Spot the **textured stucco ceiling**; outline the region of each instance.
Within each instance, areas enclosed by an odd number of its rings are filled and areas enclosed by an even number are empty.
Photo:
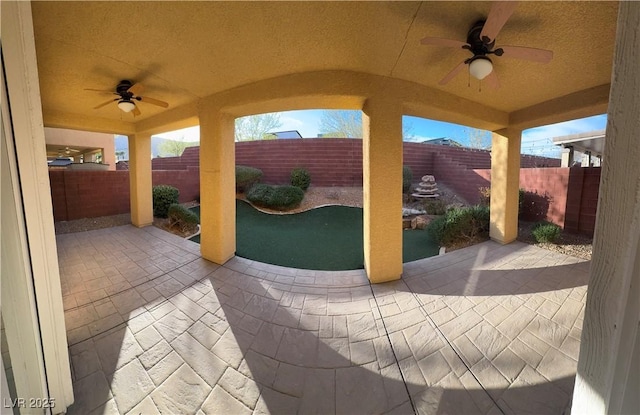
[[[485,87],[479,92],[478,83],[463,72],[448,85],[440,86],[437,82],[469,55],[467,51],[420,45],[419,40],[426,36],[464,40],[471,24],[487,15],[491,2],[92,2],[32,2],[37,56],[44,112],[133,123],[132,114],[124,114],[113,104],[97,110],[91,109],[111,96],[84,90],[84,88],[113,89],[121,78],[143,83],[148,96],[167,101],[172,109],[224,90],[262,80],[295,73],[328,70],[355,71],[410,81],[508,113],[610,82],[617,9],[617,2],[521,2],[497,39],[497,44],[535,47],[554,50],[554,59],[548,64],[530,63],[504,57],[493,59],[502,86],[496,91]],[[140,121],[167,110],[142,103]]]

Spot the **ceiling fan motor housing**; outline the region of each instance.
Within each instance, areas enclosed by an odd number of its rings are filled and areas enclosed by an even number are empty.
[[[116,89],[117,94],[120,95],[123,100],[128,101],[133,97],[133,93],[129,92],[129,87],[130,89],[132,85],[131,81],[125,80],[121,80]]]
[[[467,42],[470,47],[470,51],[476,56],[483,56],[489,53],[495,44],[495,39],[491,40],[487,43],[482,40],[480,36],[485,24],[485,20],[480,20],[473,25],[469,31],[467,38]]]

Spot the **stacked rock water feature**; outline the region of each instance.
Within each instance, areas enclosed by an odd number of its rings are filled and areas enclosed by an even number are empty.
[[[439,197],[437,185],[436,185],[434,175],[426,175],[421,178],[421,181],[412,196],[417,199],[423,199],[437,198]]]

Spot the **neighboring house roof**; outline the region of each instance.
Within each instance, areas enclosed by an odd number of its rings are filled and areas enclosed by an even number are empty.
[[[603,155],[604,151],[605,137],[605,130],[597,130],[589,132],[556,137],[552,138],[555,145],[559,145],[566,148],[571,147],[583,153],[589,152],[593,155]]]
[[[425,141],[422,142],[425,144],[430,144],[443,145],[455,147],[462,147],[464,146],[460,143],[454,140],[444,137],[443,138],[439,138]]]
[[[48,166],[52,167],[67,166],[73,163],[73,161],[67,158],[57,158],[53,160],[49,162],[48,161]]]
[[[296,130],[292,130],[288,131],[276,132],[268,133],[274,135],[275,135],[277,139],[292,139],[303,138],[300,133]]]

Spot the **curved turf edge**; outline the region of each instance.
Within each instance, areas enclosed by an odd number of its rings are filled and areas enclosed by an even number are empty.
[[[283,215],[274,215],[259,211],[245,201],[236,200],[236,255],[261,262],[300,269],[325,270],[350,270],[363,268],[363,212],[361,208],[341,206],[325,206],[295,214]],[[440,248],[428,232],[421,230],[404,230],[403,235],[403,261],[407,262],[437,255]],[[199,216],[199,207],[192,208]],[[199,242],[199,236],[190,239]]]

